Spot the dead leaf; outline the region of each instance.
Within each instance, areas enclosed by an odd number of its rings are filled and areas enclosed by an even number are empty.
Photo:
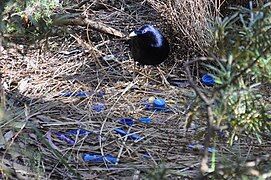
[[[24,93],[28,88],[28,84],[29,80],[27,77],[26,79],[22,79],[18,84],[18,89],[20,93]]]

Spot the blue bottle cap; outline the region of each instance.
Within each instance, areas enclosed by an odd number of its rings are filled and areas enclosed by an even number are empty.
[[[139,121],[142,123],[146,124],[150,124],[152,120],[150,117],[143,117],[139,118]]]
[[[160,98],[158,98],[154,100],[153,103],[153,107],[156,109],[164,109],[166,104],[165,100]]]
[[[206,86],[211,86],[215,84],[215,80],[213,76],[209,74],[206,74],[202,76],[202,80],[203,84],[208,85]]]

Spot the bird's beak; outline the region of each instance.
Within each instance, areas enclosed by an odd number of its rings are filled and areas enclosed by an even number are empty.
[[[136,32],[134,31],[130,33],[129,36],[130,38],[133,37],[137,36]]]

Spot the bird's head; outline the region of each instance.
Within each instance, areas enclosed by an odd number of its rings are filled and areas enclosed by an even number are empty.
[[[129,36],[131,39],[136,38],[138,38],[142,40],[146,43],[148,42],[151,46],[156,47],[161,47],[163,44],[163,40],[164,38],[160,32],[156,28],[151,25],[145,25],[140,28],[130,33]]]

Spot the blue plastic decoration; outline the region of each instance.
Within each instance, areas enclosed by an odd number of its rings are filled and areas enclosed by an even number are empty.
[[[82,155],[82,157],[85,162],[96,163],[102,163],[107,162],[112,164],[116,164],[117,162],[117,158],[111,155],[107,155],[103,156],[98,154],[90,154],[86,153]]]
[[[75,141],[71,138],[67,136],[64,134],[57,132],[59,133],[56,133],[57,138],[61,140],[66,142],[67,143],[71,145],[74,145],[75,143]]]
[[[116,133],[121,135],[122,136],[128,135],[127,134],[127,132],[120,128],[117,128],[113,130],[116,132]]]
[[[101,103],[96,103],[98,104],[94,104],[92,107],[93,110],[97,112],[101,112],[105,109],[105,105]]]
[[[101,112],[105,109],[105,105],[102,103],[96,103],[98,104],[94,104],[92,107],[92,111],[93,110],[97,112]]]
[[[142,123],[146,124],[150,124],[152,120],[150,117],[143,117],[139,118],[139,121]]]
[[[148,110],[152,110],[153,109],[152,104],[148,103],[150,102],[145,102],[142,104],[146,107],[143,109]]]
[[[124,136],[128,134],[127,132],[120,128],[117,128],[113,130],[116,132],[116,133],[122,135],[120,136]],[[136,134],[129,134],[128,137],[129,139],[136,140],[140,140],[142,137]]]
[[[215,83],[215,79],[212,75],[208,74],[206,74],[202,76],[202,80],[203,84],[207,85],[208,86],[213,86]]]
[[[89,96],[90,95],[86,92],[82,91],[77,91],[79,92],[67,92],[61,93],[61,96],[66,97],[79,97],[84,98]]]
[[[70,135],[72,135],[85,136],[90,134],[93,132],[83,129],[73,129],[66,132]]]
[[[133,119],[127,118],[123,118],[119,120],[119,123],[122,124],[130,126],[132,126],[134,123]]]
[[[153,101],[153,105],[154,109],[158,110],[165,109],[165,107],[166,103],[164,99],[158,98]]]
[[[102,98],[105,94],[106,93],[102,90],[101,90],[97,92],[96,95],[97,97],[101,97]]]
[[[199,144],[189,144],[188,146],[190,149],[203,151],[204,150],[204,146]],[[211,153],[216,152],[215,148],[213,147],[210,148],[209,146],[208,151],[209,152]]]
[[[143,157],[143,158],[150,159],[151,157],[149,153],[148,152],[144,152]]]
[[[137,141],[143,138],[137,134],[132,134],[127,137],[133,140]]]

